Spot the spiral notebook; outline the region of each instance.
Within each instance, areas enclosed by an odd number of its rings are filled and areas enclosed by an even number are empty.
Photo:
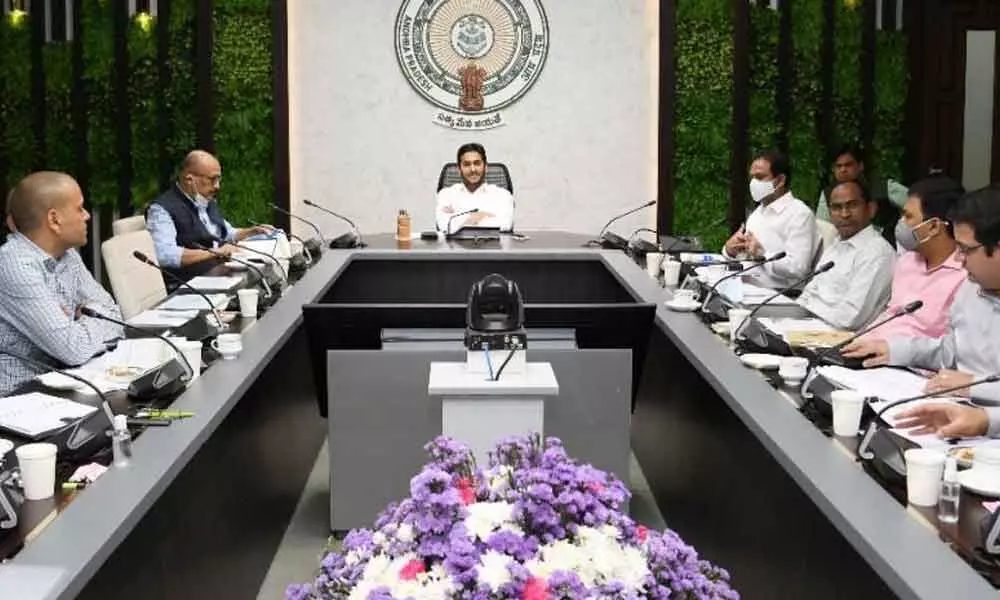
[[[95,412],[98,408],[38,392],[30,393],[0,398],[0,428],[34,439],[46,433],[62,428],[68,424]]]

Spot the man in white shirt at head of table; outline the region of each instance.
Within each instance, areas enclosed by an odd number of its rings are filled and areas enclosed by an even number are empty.
[[[875,229],[872,223],[879,206],[864,186],[856,181],[845,181],[834,186],[826,199],[831,221],[838,233],[836,241],[823,251],[820,263],[834,261],[834,267],[828,272],[812,280],[804,289],[797,302],[835,327],[850,330],[860,329],[881,312],[890,297],[895,251]]]
[[[464,227],[496,228],[502,231],[511,231],[513,227],[514,199],[511,193],[503,188],[486,182],[487,156],[483,146],[476,143],[469,143],[461,146],[457,153],[457,162],[462,181],[438,191],[436,202],[436,217],[437,229],[451,235]]]
[[[784,251],[787,256],[753,271],[751,282],[767,288],[778,289],[791,285],[810,272],[818,245],[817,229],[812,210],[792,194],[790,187],[791,172],[787,157],[774,149],[757,154],[751,165],[749,191],[757,206],[740,229],[726,243],[722,253],[729,259],[741,258],[762,259]]]

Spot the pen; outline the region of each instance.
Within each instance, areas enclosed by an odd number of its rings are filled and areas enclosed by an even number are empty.
[[[196,413],[189,411],[167,411],[152,409],[147,410],[139,410],[136,415],[138,417],[163,418],[172,419],[188,418],[193,417]]]
[[[168,419],[160,419],[150,418],[146,419],[142,418],[130,418],[126,421],[128,426],[148,426],[165,427],[170,425],[172,421]]]
[[[78,490],[87,487],[88,483],[85,481],[75,482],[71,482],[67,481],[67,482],[62,483],[61,488],[68,491],[73,490]]]

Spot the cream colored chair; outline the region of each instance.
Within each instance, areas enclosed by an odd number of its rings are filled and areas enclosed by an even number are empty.
[[[114,236],[102,243],[101,249],[105,267],[115,297],[124,319],[128,319],[155,305],[165,298],[167,294],[161,273],[152,267],[142,263],[132,256],[136,249],[150,257],[155,257],[155,250],[152,238],[149,232],[143,229]]]
[[[130,217],[119,219],[113,222],[112,227],[114,236],[121,235],[130,232],[146,230],[146,218],[142,215],[135,215]]]
[[[817,218],[816,223],[819,240],[818,248],[814,260],[814,265],[818,264],[824,250],[833,246],[836,242],[838,238],[838,232],[835,226],[831,223],[823,219]]]

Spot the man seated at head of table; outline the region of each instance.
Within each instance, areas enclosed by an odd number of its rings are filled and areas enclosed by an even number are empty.
[[[0,250],[0,347],[56,367],[80,365],[106,349],[109,342],[121,337],[122,329],[118,325],[81,315],[80,308],[86,306],[118,320],[122,317],[115,302],[86,269],[77,249],[86,244],[89,217],[80,187],[69,175],[53,172],[39,172],[26,176],[12,191],[8,205],[9,220],[14,230]],[[38,369],[14,358],[0,355],[0,395],[7,394],[39,373]]]
[[[791,174],[788,159],[775,149],[760,153],[753,161],[750,168],[750,195],[758,205],[741,228],[726,243],[723,249],[724,256],[730,259],[743,258],[762,259],[782,251],[786,252],[786,257],[754,270],[750,282],[765,287],[776,289],[791,285],[809,273],[815,258],[818,240],[815,218],[810,208],[793,195],[790,188]]]
[[[837,328],[856,331],[867,323],[884,308],[889,298],[895,252],[871,223],[879,207],[860,182],[846,181],[833,187],[827,199],[831,221],[838,233],[836,241],[823,251],[820,263],[834,261],[834,267],[826,273],[813,279],[803,290],[798,300],[799,304]]]
[[[904,252],[897,257],[892,280],[892,294],[886,309],[875,321],[885,320],[907,304],[916,300],[923,301],[923,306],[917,311],[892,320],[867,335],[871,338],[916,337],[940,338],[947,333],[949,310],[959,289],[968,278],[954,239],[953,228],[948,219],[964,192],[961,184],[945,176],[934,176],[915,183],[910,189],[900,219],[895,228],[895,239]]]
[[[237,229],[227,222],[218,207],[217,196],[221,188],[222,168],[218,160],[210,153],[200,150],[194,150],[188,154],[180,165],[177,181],[152,202],[146,212],[147,228],[152,237],[159,265],[183,280],[188,280],[209,270],[218,264],[217,253],[227,257],[235,251],[233,244],[254,235],[271,232],[272,227],[263,225]],[[216,255],[200,247],[216,248]],[[167,280],[168,286],[172,287],[175,282]]]
[[[478,143],[469,143],[461,146],[457,152],[457,162],[462,181],[440,190],[437,195],[435,216],[438,230],[451,235],[464,227],[496,228],[503,232],[513,230],[514,200],[512,194],[506,189],[486,182],[487,159],[485,148]]]
[[[856,340],[841,351],[845,356],[864,359],[865,367],[885,365],[911,366],[935,370],[936,374],[928,381],[927,392],[939,391],[970,383],[976,379],[1000,373],[1000,188],[986,188],[968,194],[961,199],[950,217],[954,230],[956,244],[968,277],[958,291],[950,309],[948,330],[944,338],[918,337],[901,337]],[[948,393],[952,396],[971,396],[1000,405],[1000,381]],[[992,408],[988,411],[990,435],[1000,434],[1000,408]]]

